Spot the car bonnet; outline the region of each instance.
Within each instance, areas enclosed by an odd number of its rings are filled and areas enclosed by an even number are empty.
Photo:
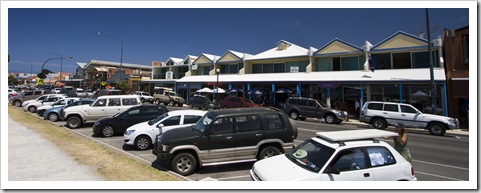
[[[257,161],[254,165],[253,168],[254,173],[263,181],[287,181],[307,179],[317,178],[316,177],[320,178],[321,177],[317,174],[307,170],[297,165],[287,158],[285,154],[281,154],[276,156],[261,160]]]

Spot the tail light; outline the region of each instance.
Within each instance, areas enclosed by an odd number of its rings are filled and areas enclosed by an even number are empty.
[[[411,173],[413,177],[415,175],[414,170],[414,169],[411,165]]]

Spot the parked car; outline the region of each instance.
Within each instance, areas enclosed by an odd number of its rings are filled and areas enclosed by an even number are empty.
[[[385,142],[377,140],[376,138],[391,137],[397,136],[397,133],[378,130],[366,129],[368,130],[355,130],[343,131],[321,132],[316,133],[316,136],[305,141],[288,153],[271,157],[266,159],[257,161],[250,171],[251,179],[255,181],[417,181],[412,165],[407,161],[391,146]]]
[[[87,93],[83,90],[85,89],[80,88],[76,88],[75,94],[77,97],[81,97],[83,98],[87,97]]]
[[[101,89],[97,91],[96,91],[93,97],[96,98],[101,97],[99,96],[112,95],[122,95],[122,91],[117,89]]]
[[[164,106],[160,105],[142,105],[140,106],[133,106],[122,112],[120,112],[110,117],[101,118],[94,123],[93,127],[93,131],[94,135],[99,135],[103,137],[110,137],[116,134],[120,134],[125,132],[127,128],[138,123],[139,123],[154,119],[159,116],[169,111]]]
[[[89,105],[93,103],[95,101],[92,99],[80,99],[80,100],[73,102],[64,106],[54,107],[45,111],[43,115],[44,120],[48,120],[47,119],[53,122],[60,120],[64,120],[63,113],[62,113],[64,109],[75,106],[82,105]]]
[[[155,146],[153,150],[153,154],[157,155],[157,159],[170,161],[173,171],[182,175],[190,175],[199,167],[203,166],[238,162],[253,161],[269,157],[290,151],[293,147],[294,141],[297,137],[297,127],[294,121],[290,120],[286,114],[280,110],[273,108],[260,107],[258,108],[241,108],[213,110],[208,112],[193,126],[188,126],[166,131],[156,137]]]
[[[44,105],[50,105],[56,102],[58,100],[63,99],[67,96],[60,94],[49,94],[38,97],[37,99],[33,100],[26,101],[22,103],[22,108],[23,106],[24,111],[28,111],[32,113],[35,113],[37,109],[38,108]]]
[[[220,107],[221,106],[217,103],[212,101],[204,96],[200,95],[195,95],[191,97],[190,98],[187,104],[192,110],[192,108],[196,108],[205,110],[212,109],[219,109]]]
[[[148,92],[142,91],[136,91],[132,94],[137,95],[140,97],[142,103],[146,102],[153,103],[153,98]]]
[[[61,89],[62,88],[53,88],[51,91],[51,92],[56,94],[60,93]]]
[[[186,126],[195,124],[207,111],[195,110],[177,110],[165,113],[152,120],[136,124],[128,128],[127,129],[124,134],[124,139],[125,145],[133,146],[138,150],[145,150],[152,147],[153,142],[155,142],[155,136],[168,130],[174,129]]]
[[[17,106],[18,107],[22,107],[22,103],[25,101],[35,99],[41,96],[46,94],[50,94],[50,91],[48,90],[36,90],[32,91],[28,91],[24,92],[20,95],[10,97],[9,102],[13,105]]]
[[[18,90],[12,89],[9,88],[8,91],[8,98],[12,97],[13,96],[17,96],[19,93],[16,91]]]
[[[45,111],[46,111],[51,108],[56,107],[64,106],[71,103],[76,101],[80,99],[81,98],[75,97],[71,98],[65,98],[57,100],[55,103],[51,104],[45,104],[42,106],[38,107],[36,111],[37,115],[42,117]]]
[[[74,97],[75,95],[75,88],[71,86],[62,86],[60,91],[59,94],[63,94],[70,97]]]
[[[67,127],[72,129],[77,128],[88,122],[94,122],[104,117],[112,116],[125,110],[133,106],[139,106],[141,105],[139,97],[134,95],[108,95],[98,97],[95,102],[90,105],[84,105],[71,107],[67,108],[62,111],[67,123]]]
[[[433,135],[437,135],[441,136],[444,135],[447,129],[455,129],[459,128],[459,123],[458,119],[444,116],[423,113],[410,104],[389,102],[371,101],[367,101],[362,107],[359,121],[370,124],[377,129],[384,129],[389,126],[401,123],[405,125],[405,127],[421,128],[425,128]]]
[[[153,99],[155,103],[159,105],[160,104],[162,103],[167,106],[168,105],[182,107],[185,102],[185,100],[181,97],[177,95],[172,88],[162,87],[155,87],[154,90]]]
[[[244,97],[228,96],[219,101],[222,108],[231,108],[250,107],[261,107],[262,105],[254,103],[254,102]]]
[[[345,111],[338,110],[325,107],[321,102],[315,99],[310,98],[298,97],[291,97],[286,100],[283,110],[293,119],[298,120],[296,119],[304,120],[309,117],[314,118],[324,119],[326,123],[332,124],[335,123],[340,123],[344,121],[348,120],[348,113]]]
[[[89,89],[87,91],[86,89],[86,94],[88,98],[90,98],[94,97],[94,91],[93,91]]]

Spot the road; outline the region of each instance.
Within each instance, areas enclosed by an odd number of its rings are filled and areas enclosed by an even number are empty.
[[[410,132],[408,144],[413,159],[412,163],[415,170],[415,174],[419,181],[469,181],[469,136],[459,135],[455,135],[435,136],[420,132]],[[177,175],[170,171],[170,164],[165,161],[156,160],[156,157],[152,154],[152,150],[138,151],[130,147],[124,145],[123,136],[114,136],[109,138],[93,137],[92,124],[86,124],[82,127],[77,129],[69,129],[72,131],[86,137],[131,156],[156,168]],[[190,176],[184,177],[186,180],[199,181],[213,180],[226,181],[250,181],[249,172],[255,162],[249,162],[245,163],[221,165],[203,167]],[[309,119],[306,121],[297,121],[297,125],[299,129],[298,137],[295,141],[296,145],[314,136],[316,132],[323,131],[333,131],[346,130],[365,129],[369,126],[343,123],[336,125],[330,125],[316,119]],[[180,109],[187,109],[187,107],[172,107],[168,106],[169,111]],[[60,126],[66,125],[64,121],[54,123]],[[392,144],[392,139],[385,142]]]

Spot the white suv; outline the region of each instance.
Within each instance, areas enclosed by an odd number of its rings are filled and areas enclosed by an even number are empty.
[[[459,121],[455,118],[430,114],[424,114],[411,105],[410,104],[386,102],[369,101],[364,104],[361,110],[359,121],[370,124],[377,129],[384,129],[390,125],[394,125],[398,123],[403,123],[406,127],[421,128],[425,128],[433,135],[437,135],[441,136],[445,134],[447,128],[452,129],[459,128]]]
[[[320,132],[316,133],[317,136],[307,140],[288,153],[261,160],[255,163],[250,171],[251,179],[255,181],[417,181],[412,165],[407,161],[391,146],[385,142],[377,140],[376,138],[392,137],[397,136],[397,133],[387,131],[368,129],[363,130],[336,131],[330,132]]]
[[[195,110],[177,110],[168,112],[150,121],[139,123],[128,128],[127,129],[124,134],[124,141],[126,145],[134,145],[136,149],[140,150],[144,150],[150,148],[156,136],[168,130],[195,124],[199,119],[207,113],[207,111]]]

